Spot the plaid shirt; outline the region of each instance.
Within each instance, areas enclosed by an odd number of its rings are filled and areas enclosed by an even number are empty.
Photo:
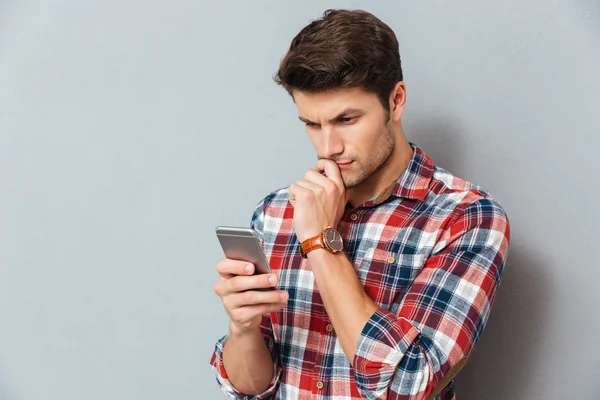
[[[232,399],[424,399],[449,369],[471,353],[486,323],[504,267],[509,243],[509,223],[503,208],[482,188],[459,178],[435,165],[423,150],[411,143],[415,153],[407,168],[391,186],[378,196],[353,209],[349,204],[337,228],[344,240],[344,250],[367,294],[379,307],[361,331],[352,366],[343,352],[327,314],[308,261],[299,255],[299,245],[293,229],[293,208],[289,202],[287,188],[275,191],[262,200],[256,208],[251,225],[258,233],[272,268],[279,275],[279,287],[289,292],[288,305],[281,310],[262,317],[261,332],[273,358],[276,373],[266,391],[256,396],[246,396],[235,389],[228,379],[222,360],[223,345],[227,335],[218,340],[211,361],[219,386]],[[452,381],[436,399],[455,399]]]

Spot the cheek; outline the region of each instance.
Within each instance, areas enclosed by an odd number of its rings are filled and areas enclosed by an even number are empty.
[[[346,135],[346,141],[347,147],[353,151],[357,155],[361,154],[366,155],[374,151],[379,142],[382,132],[380,126],[372,123],[358,123],[351,126]]]
[[[311,143],[316,150],[318,150],[320,145],[319,137],[317,133],[309,129],[306,129],[307,135]]]

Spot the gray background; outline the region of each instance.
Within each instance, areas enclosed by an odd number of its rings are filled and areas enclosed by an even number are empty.
[[[227,329],[227,319],[212,288],[217,278],[213,268],[221,253],[213,229],[218,224],[248,224],[253,207],[267,192],[294,182],[314,162],[314,154],[289,96],[270,80],[282,55],[298,30],[328,7],[366,8],[390,24],[399,36],[408,92],[405,126],[409,137],[430,153],[438,164],[489,188],[505,206],[512,220],[512,245],[504,279],[488,325],[473,358],[458,380],[459,399],[597,399],[600,358],[597,342],[600,269],[595,252],[600,226],[600,188],[598,183],[600,64],[600,3],[596,0],[467,1],[389,2],[174,1],[0,0],[0,400],[220,399],[208,362],[215,342]]]

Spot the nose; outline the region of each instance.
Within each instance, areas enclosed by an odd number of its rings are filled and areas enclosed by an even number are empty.
[[[334,127],[330,126],[323,126],[321,133],[322,133],[321,140],[321,157],[329,159],[333,159],[337,156],[343,152],[344,148],[343,142],[341,136],[335,131]]]

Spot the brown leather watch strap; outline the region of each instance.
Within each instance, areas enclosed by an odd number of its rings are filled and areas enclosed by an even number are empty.
[[[301,243],[300,250],[302,257],[306,258],[306,255],[311,251],[321,248],[326,248],[325,243],[324,245],[322,234],[307,239]]]

